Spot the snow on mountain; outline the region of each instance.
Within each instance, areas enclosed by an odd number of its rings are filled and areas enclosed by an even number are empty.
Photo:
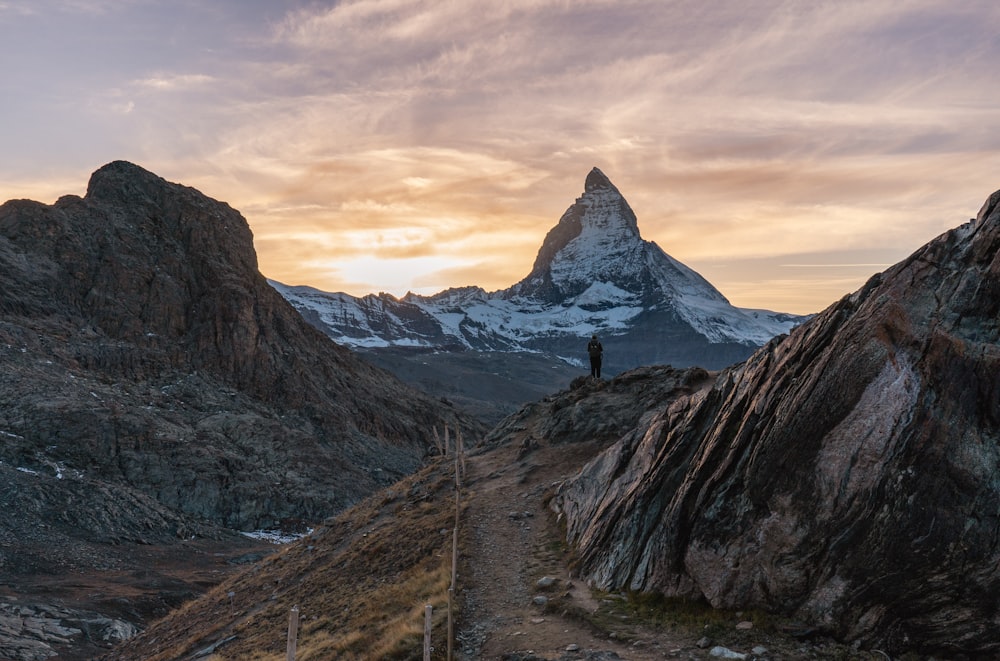
[[[737,308],[700,275],[640,236],[636,216],[619,191],[599,169],[594,168],[586,178],[584,192],[546,235],[530,274],[508,289],[489,293],[478,287],[453,288],[428,297],[409,293],[401,299],[384,293],[357,298],[341,293],[326,293],[310,287],[293,287],[271,281],[272,285],[310,321],[338,342],[357,348],[420,347],[448,350],[574,352],[574,343],[593,334],[614,338],[618,347],[628,346],[628,365],[669,360],[676,364],[727,364],[803,321],[801,316]]]

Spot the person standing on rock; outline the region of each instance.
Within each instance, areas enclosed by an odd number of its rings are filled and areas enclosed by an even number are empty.
[[[601,365],[602,361],[603,347],[596,335],[592,335],[591,339],[587,346],[587,350],[590,358],[591,376],[597,379],[601,379]]]

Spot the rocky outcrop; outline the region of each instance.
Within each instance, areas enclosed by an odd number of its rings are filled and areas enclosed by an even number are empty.
[[[418,468],[435,446],[433,430],[462,429],[470,440],[483,433],[483,425],[449,405],[427,397],[336,344],[310,326],[259,274],[250,229],[239,212],[190,188],[169,182],[132,164],[116,161],[93,173],[85,197],[65,196],[52,205],[17,199],[0,205],[0,474],[5,478],[0,489],[0,582],[22,586],[26,605],[32,589],[53,590],[62,576],[124,574],[109,580],[131,600],[127,620],[138,623],[212,583],[203,577],[151,580],[138,550],[171,545],[171,562],[202,550],[185,549],[199,540],[216,540],[221,552],[243,552],[248,542],[234,532],[321,520]],[[114,595],[102,589],[104,602],[114,607]]]
[[[943,235],[783,338],[772,341],[743,364],[724,370],[713,387],[674,401],[620,439],[562,489],[556,503],[566,522],[568,539],[578,549],[581,571],[599,586],[705,598],[716,607],[764,609],[800,619],[812,629],[893,652],[916,648],[994,655],[1000,648],[997,596],[1000,592],[1000,352],[1000,193],[992,195],[976,220]]]
[[[258,271],[249,226],[238,212],[189,188],[170,183],[134,165],[117,161],[94,173],[85,198],[63,197],[52,206],[18,200],[0,206],[0,284],[3,306],[0,322],[0,351],[5,369],[0,381],[0,431],[9,437],[0,457],[35,470],[53,462],[137,487],[171,507],[242,529],[270,524],[285,516],[321,517],[416,468],[432,443],[433,428],[448,425],[476,433],[478,425],[439,402],[424,397],[330,341],[312,328],[269,286]]]
[[[508,444],[518,445],[525,453],[542,444],[574,444],[595,442],[601,445],[609,445],[619,439],[624,431],[640,428],[655,411],[666,403],[698,391],[714,380],[715,374],[700,368],[679,369],[668,366],[647,366],[628,371],[610,380],[599,380],[584,376],[574,379],[569,388],[522,407],[518,412],[505,418],[486,435],[482,444],[485,448]]]
[[[129,623],[95,614],[51,605],[21,605],[16,603],[0,602],[0,658],[10,661],[42,661],[58,655],[57,649],[72,643],[74,638],[87,636],[108,644],[113,644],[129,639],[138,632],[135,626]]]

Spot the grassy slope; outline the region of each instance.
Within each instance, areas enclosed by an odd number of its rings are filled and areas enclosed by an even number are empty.
[[[315,659],[421,658],[425,605],[434,605],[434,640],[445,640],[447,591],[450,580],[452,532],[454,524],[454,482],[451,462],[440,461],[338,515],[304,539],[234,577],[150,627],[141,636],[115,650],[107,659],[143,658],[152,661],[184,658],[216,645],[214,652],[203,657],[217,661],[285,659],[289,610],[296,605],[301,612],[297,660]]]

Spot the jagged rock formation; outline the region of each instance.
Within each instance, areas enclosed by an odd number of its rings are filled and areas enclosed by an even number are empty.
[[[7,202],[0,210],[3,268],[1,347],[4,353],[5,404],[0,429],[8,438],[6,457],[36,468],[48,461],[124,479],[128,484],[147,485],[166,504],[237,527],[255,526],[281,516],[310,516],[328,512],[415,468],[429,446],[433,426],[460,423],[457,413],[410,390],[315,332],[270,286],[258,272],[249,228],[238,212],[189,188],[171,184],[129,163],[115,162],[94,173],[85,198],[63,197],[51,207],[28,201]],[[323,495],[280,495],[281,489],[251,485],[255,473],[268,482],[296,477],[322,484]]]
[[[620,192],[597,167],[587,176],[583,195],[572,204],[545,238],[529,275],[510,288],[490,293],[477,286],[450,289],[431,296],[407,295],[400,300],[386,293],[356,298],[342,293],[330,294],[311,288],[272,284],[312,323],[339,342],[362,348],[405,347],[432,348],[443,351],[535,352],[583,365],[586,341],[594,332],[605,338],[605,372],[609,375],[641,365],[666,364],[720,368],[746,358],[754,349],[803,320],[801,316],[737,308],[701,276],[640,236],[637,218]]]
[[[434,444],[433,428],[462,428],[471,439],[482,432],[482,425],[447,405],[423,395],[333,343],[303,319],[259,274],[249,226],[237,211],[190,188],[168,182],[132,164],[116,161],[93,173],[85,197],[65,196],[51,206],[21,199],[0,205],[0,472],[11,476],[2,492],[0,573],[23,585],[27,575],[96,569],[102,564],[100,544],[164,544],[194,535],[240,546],[222,527],[244,530],[275,527],[283,520],[320,520],[419,467]]]
[[[811,628],[892,652],[915,649],[988,655],[1000,652],[998,597],[1000,593],[1000,327],[1000,191],[989,198],[975,221],[946,233],[785,337],[771,342],[742,364],[723,371],[712,388],[672,402],[617,442],[562,488],[557,502],[584,573],[600,586],[706,598],[717,607],[764,609],[801,619]]]
[[[625,433],[642,426],[652,413],[666,403],[702,389],[714,380],[716,375],[698,367],[679,369],[668,366],[646,366],[625,372],[610,380],[596,380],[586,376],[576,378],[567,390],[550,395],[525,406],[496,425],[484,438],[482,445],[489,448],[510,444],[518,445],[522,452],[528,452],[542,444],[554,445],[596,442],[605,446],[614,443]]]

